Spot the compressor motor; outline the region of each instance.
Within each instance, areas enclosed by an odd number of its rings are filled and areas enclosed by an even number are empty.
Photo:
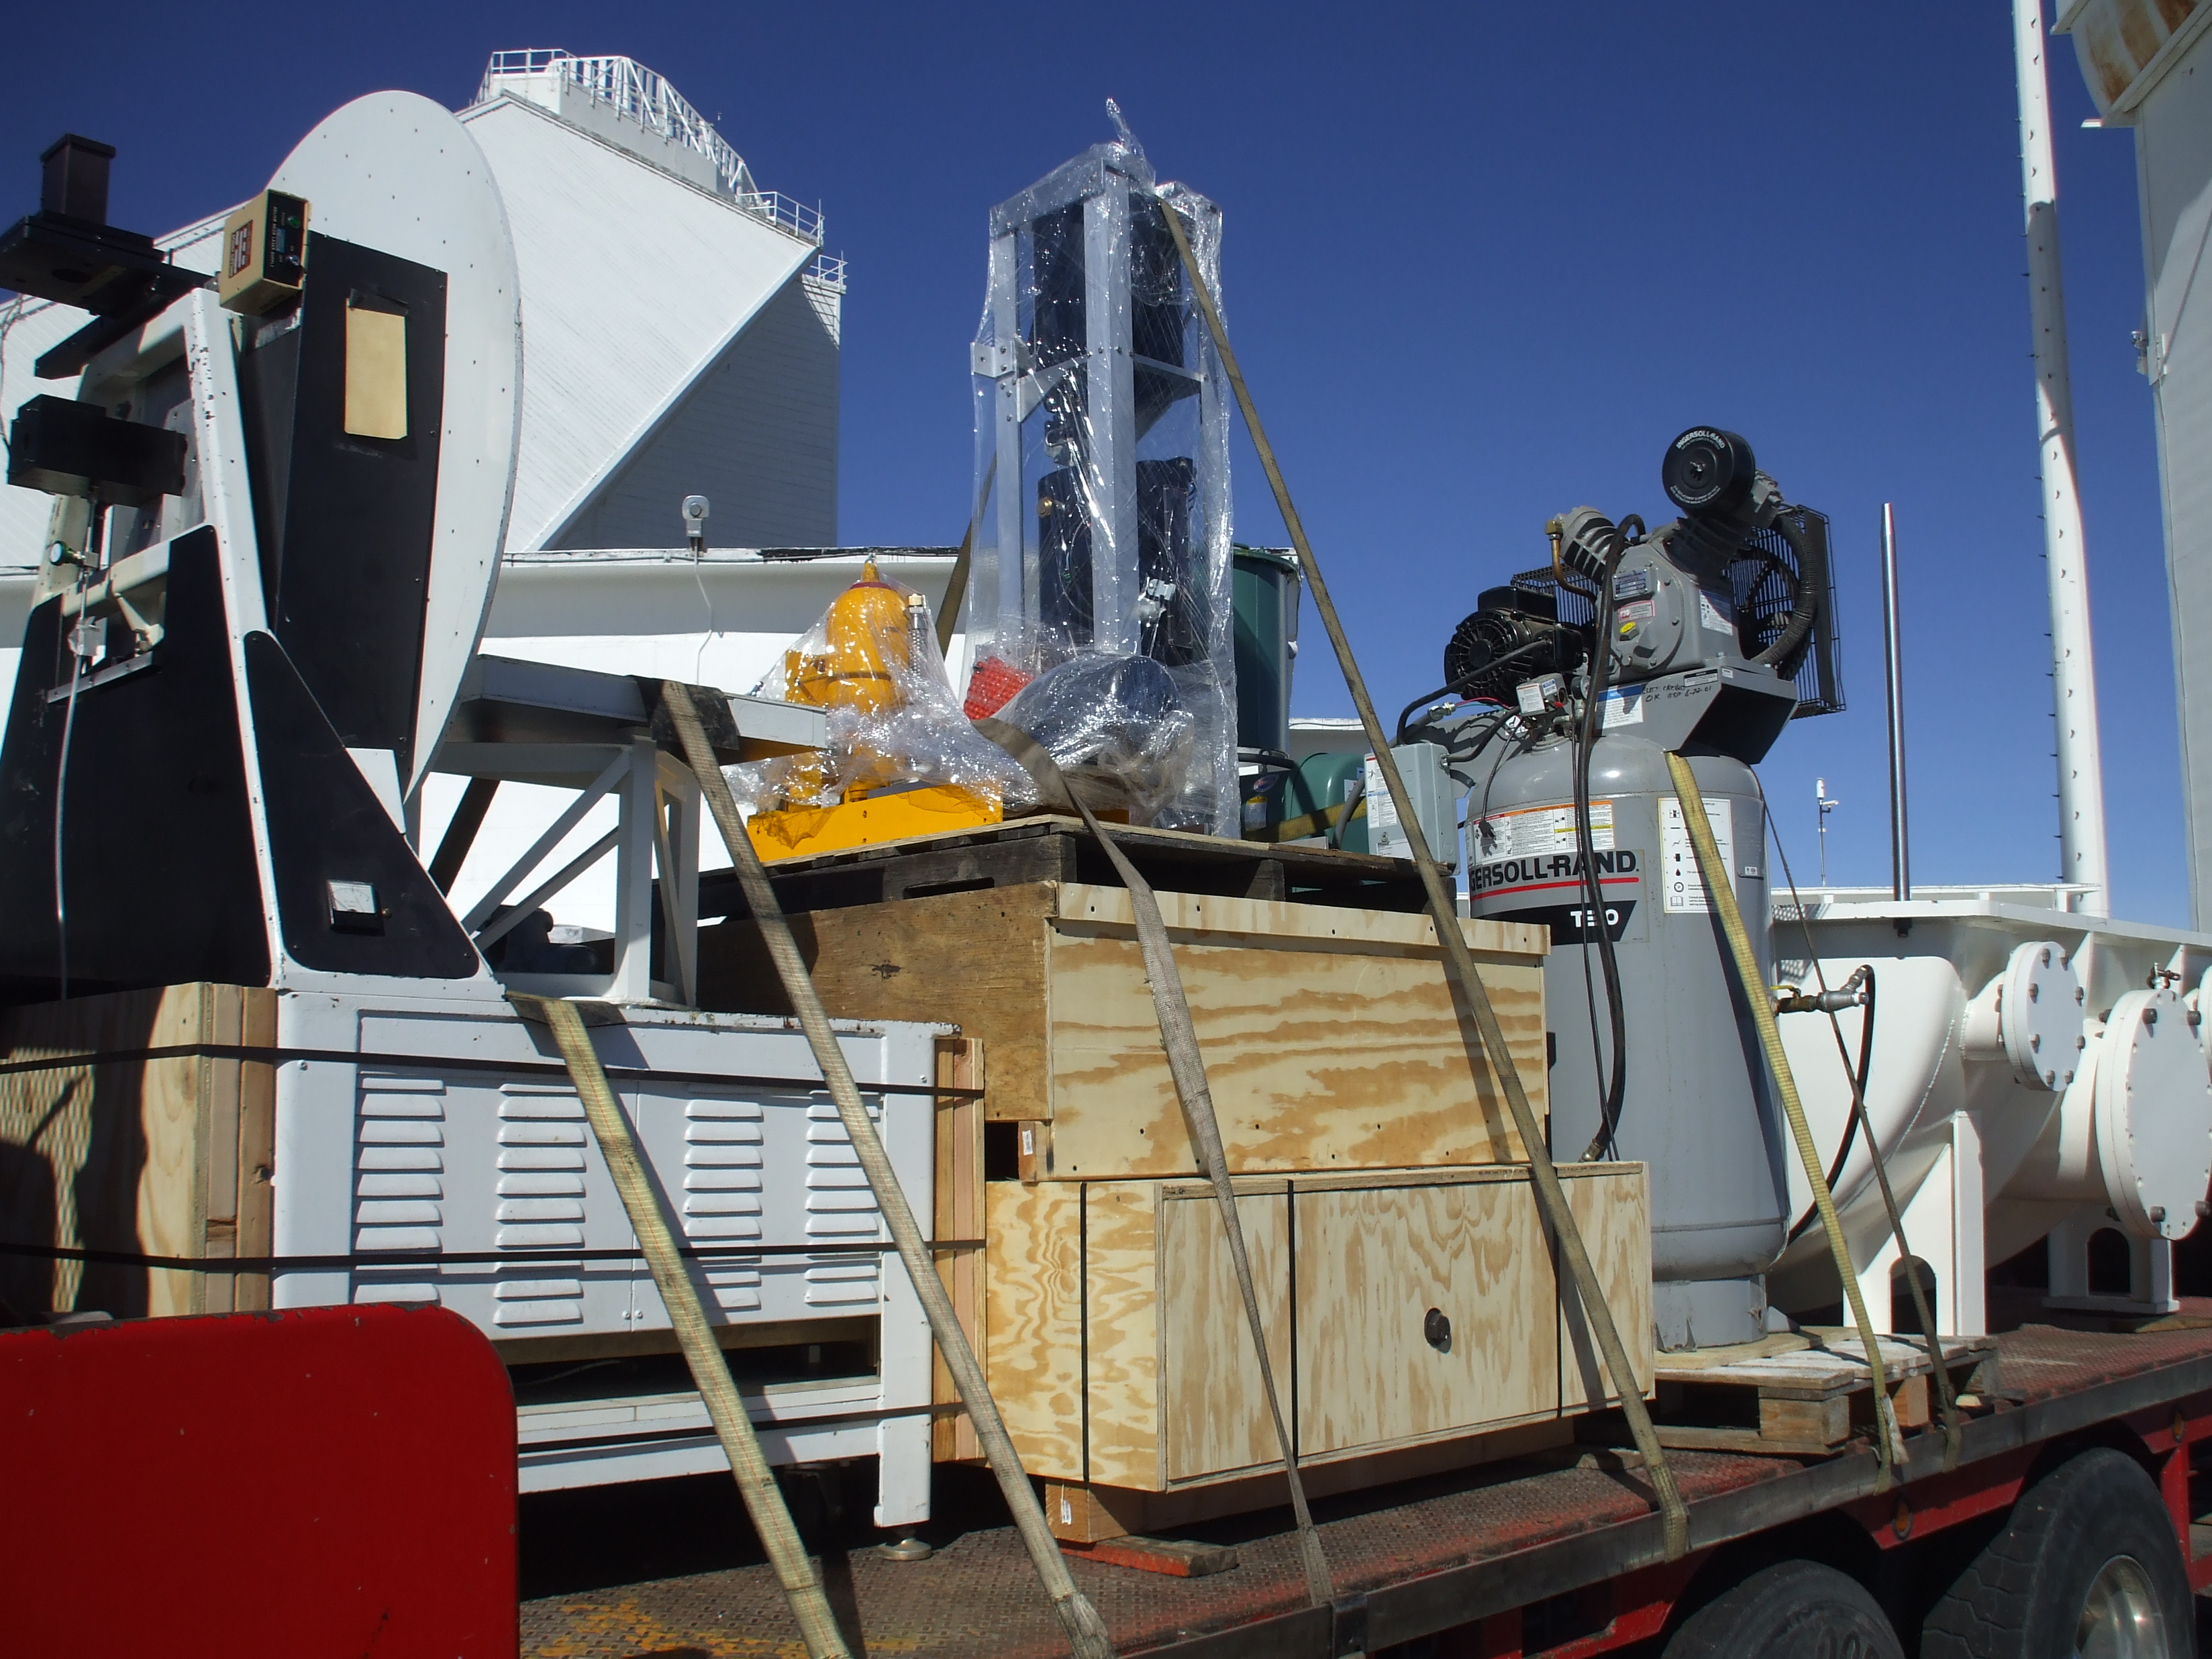
[[[1753,769],[1792,717],[1838,709],[1826,519],[1788,502],[1741,436],[1695,426],[1668,446],[1661,482],[1680,516],[1653,530],[1583,506],[1550,521],[1551,564],[1487,591],[1447,646],[1444,668],[1461,706],[1407,729],[1445,747],[1466,789],[1471,914],[1547,925],[1555,945],[1546,971],[1556,1060],[1549,1078],[1554,1155],[1646,1160],[1651,1170],[1655,1325],[1662,1349],[1716,1346],[1755,1340],[1768,1326],[1764,1274],[1784,1246],[1787,1186],[1772,1083],[1708,898],[1666,763],[1670,750],[1687,757],[1744,915],[1763,921],[1768,912],[1764,802]],[[1765,926],[1752,931],[1763,978],[1771,956]]]

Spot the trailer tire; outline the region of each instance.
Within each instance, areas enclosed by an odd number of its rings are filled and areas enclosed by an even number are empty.
[[[1923,1624],[1923,1659],[2069,1659],[2079,1650],[2110,1651],[2153,1659],[2185,1659],[2195,1652],[2194,1606],[2185,1563],[2159,1490],[2138,1464],[2119,1451],[2100,1447],[2075,1455],[2022,1493],[2006,1526],[1966,1567]],[[2101,1621],[2107,1645],[2082,1649],[2094,1621]]]
[[[1665,1645],[1662,1659],[1903,1659],[1903,1646],[1881,1607],[1862,1585],[1838,1570],[1810,1561],[1792,1559],[1753,1571],[1705,1604],[1686,1620]]]

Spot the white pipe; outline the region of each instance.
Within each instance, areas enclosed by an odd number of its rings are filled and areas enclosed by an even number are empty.
[[[1912,897],[1909,857],[1909,833],[1902,698],[1901,650],[1897,589],[1896,552],[1893,504],[1885,501],[1882,508],[1881,550],[1889,757],[1889,782],[1893,856],[1893,897],[1900,902]]]
[[[2110,914],[2100,752],[2082,521],[2075,475],[2073,422],[2041,0],[2013,0],[2026,227],[2037,388],[2037,416],[2042,471],[2051,640],[2063,881],[2084,886],[2075,908],[2098,916]]]

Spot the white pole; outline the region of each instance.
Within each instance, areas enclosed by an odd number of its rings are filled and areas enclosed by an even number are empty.
[[[1897,902],[1909,901],[1912,896],[1909,858],[1909,827],[1902,695],[1900,623],[1899,613],[1893,505],[1886,501],[1882,507],[1881,559],[1883,605],[1893,869],[1893,897]]]
[[[2094,915],[2110,914],[2100,754],[2083,531],[2075,475],[2073,422],[2041,0],[2013,0],[2032,323],[2037,375],[2037,416],[2042,471],[2055,703],[2062,880],[2086,887],[2075,907]]]

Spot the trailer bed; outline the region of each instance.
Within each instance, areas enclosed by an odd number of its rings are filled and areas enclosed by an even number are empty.
[[[1315,1505],[1340,1599],[1333,1609],[1307,1606],[1286,1511],[1192,1529],[1193,1535],[1235,1544],[1242,1565],[1218,1576],[1184,1579],[1077,1559],[1072,1568],[1125,1653],[1165,1651],[1199,1659],[1365,1653],[1520,1610],[1510,1645],[1469,1647],[1468,1652],[1594,1652],[1655,1633],[1702,1555],[1726,1541],[1828,1511],[1845,1513],[1882,1547],[2008,1505],[2043,1444],[2117,1422],[2166,1453],[2163,1488],[2187,1521],[2190,1453],[2212,1433],[2212,1333],[2193,1305],[2179,1328],[2121,1334],[2028,1325],[1999,1337],[1997,1380],[1966,1425],[1958,1470],[1943,1474],[1941,1429],[1911,1436],[1901,1486],[1877,1494],[1875,1456],[1863,1443],[1826,1460],[1678,1450],[1668,1455],[1691,1511],[1691,1558],[1668,1565],[1635,1456],[1597,1444],[1346,1497]],[[581,1493],[566,1510],[525,1512],[522,1653],[550,1659],[801,1652],[774,1578],[745,1538],[730,1565],[608,1584],[588,1564],[612,1533]],[[872,1655],[1051,1656],[1067,1650],[1012,1529],[973,1486],[927,1533],[939,1548],[924,1563],[890,1562],[858,1540],[822,1556],[830,1599]],[[736,1496],[720,1481],[690,1500],[734,1512]],[[2194,1588],[2212,1580],[2210,1557],[2190,1566]],[[535,1595],[561,1580],[601,1586]]]

